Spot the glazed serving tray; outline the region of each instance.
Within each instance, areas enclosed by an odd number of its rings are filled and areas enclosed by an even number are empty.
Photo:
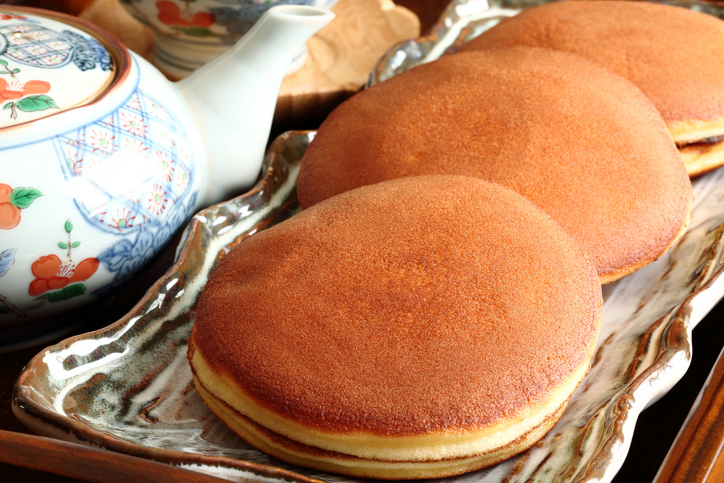
[[[266,178],[248,194],[195,215],[180,245],[174,267],[152,287],[137,307],[116,323],[104,329],[70,338],[38,354],[18,379],[12,407],[19,420],[38,433],[185,466],[234,479],[258,478],[276,481],[357,481],[353,479],[298,468],[281,462],[252,449],[223,425],[204,405],[194,388],[186,358],[187,341],[193,322],[195,304],[211,269],[230,248],[257,231],[293,215],[297,209],[295,183],[301,157],[314,133],[287,133],[275,141],[266,159]],[[701,177],[694,182],[695,201],[690,229],[664,258],[604,289],[604,321],[593,367],[573,397],[561,420],[543,440],[522,454],[491,468],[448,479],[451,483],[519,481],[610,482],[624,460],[639,413],[673,386],[688,368],[691,354],[691,330],[724,294],[722,250],[724,227],[724,168]]]
[[[230,248],[252,234],[294,215],[298,208],[295,186],[300,160],[314,132],[290,132],[275,140],[266,157],[264,178],[250,193],[196,214],[183,236],[174,266],[151,289],[130,313],[106,329],[73,337],[43,351],[32,360],[18,380],[13,399],[13,411],[31,430],[46,435],[167,462],[235,480],[356,482],[361,480],[294,467],[258,452],[237,437],[207,409],[193,387],[186,359],[187,340],[193,323],[195,304],[211,270]],[[494,467],[446,479],[449,483],[538,482],[608,482],[613,478],[626,457],[639,413],[667,392],[685,374],[691,359],[691,331],[724,294],[722,250],[724,246],[724,168],[695,179],[692,219],[689,229],[667,254],[654,263],[604,289],[604,319],[593,367],[574,395],[562,418],[549,434],[527,451]],[[399,45],[381,61],[370,80],[371,84],[447,51],[481,24],[494,22],[477,1],[453,3],[431,37]],[[485,3],[492,16],[499,16],[503,6]]]

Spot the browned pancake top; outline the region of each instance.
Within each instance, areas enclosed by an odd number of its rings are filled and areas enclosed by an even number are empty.
[[[688,176],[660,115],[647,99],[626,80],[581,57],[548,49],[523,47],[451,55],[413,69],[358,94],[341,105],[325,121],[304,156],[297,186],[303,208],[355,187],[404,176],[447,173],[479,177],[503,184],[526,196],[557,220],[581,245],[603,276],[623,272],[655,260],[669,245],[685,221],[692,192]]]
[[[666,121],[710,120],[724,116],[724,22],[710,15],[679,7],[636,1],[574,1],[570,2],[554,2],[530,9],[504,21],[462,47],[461,52],[475,49],[521,45],[547,47],[578,54],[593,60],[633,82],[651,99]]]
[[[240,388],[262,407],[312,428],[330,431],[368,431],[379,434],[411,435],[434,430],[474,429],[494,424],[550,397],[551,391],[593,354],[601,313],[601,291],[596,273],[575,244],[554,221],[513,191],[478,179],[455,176],[425,176],[391,181],[358,189],[324,202],[246,240],[232,250],[213,272],[199,303],[191,341],[215,371],[233,379]]]

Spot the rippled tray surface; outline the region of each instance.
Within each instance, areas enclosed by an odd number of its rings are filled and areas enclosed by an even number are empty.
[[[294,186],[301,156],[313,133],[289,133],[277,140],[267,161],[267,177],[252,193],[202,212],[191,223],[173,268],[152,288],[139,306],[117,323],[102,330],[69,339],[38,354],[18,380],[13,410],[26,425],[42,434],[86,442],[114,450],[187,465],[235,477],[264,476],[280,480],[354,481],[343,477],[306,470],[282,463],[253,449],[237,437],[207,409],[193,387],[185,353],[196,301],[210,270],[229,248],[250,234],[294,214],[297,206]],[[479,482],[522,481],[610,481],[624,460],[638,414],[679,380],[689,365],[691,330],[724,293],[721,256],[724,225],[724,168],[698,179],[694,184],[695,202],[691,227],[666,257],[605,289],[604,321],[594,366],[577,391],[559,423],[542,441],[521,455],[493,467],[448,480]]]
[[[180,464],[235,479],[250,478],[278,481],[357,481],[349,478],[298,468],[271,458],[249,447],[208,411],[193,387],[186,359],[187,339],[191,329],[195,304],[211,269],[230,247],[252,234],[294,214],[297,208],[295,185],[300,159],[314,133],[287,133],[274,143],[266,160],[266,177],[251,193],[209,209],[194,217],[179,249],[176,263],[132,312],[108,328],[69,339],[38,354],[19,378],[13,402],[14,413],[30,428],[42,434],[89,443],[114,450]],[[692,223],[688,231],[665,257],[604,290],[604,320],[594,365],[574,395],[561,420],[548,435],[528,451],[490,468],[448,479],[452,483],[471,482],[576,481],[610,481],[623,463],[639,413],[673,386],[688,368],[691,352],[691,331],[724,294],[724,278],[722,274],[722,234],[724,230],[724,168],[695,180]],[[405,63],[405,52],[420,53],[438,47],[428,38],[403,44],[379,64],[377,74],[394,74],[393,61]],[[480,14],[478,1],[453,4],[451,10]],[[448,40],[470,31],[461,28],[450,38],[451,24],[440,25],[438,29]]]

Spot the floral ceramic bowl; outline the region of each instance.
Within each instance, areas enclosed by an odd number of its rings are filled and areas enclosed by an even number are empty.
[[[155,65],[172,77],[183,78],[225,51],[251,29],[251,28],[268,9],[280,5],[307,5],[330,9],[338,0],[122,0],[123,4],[130,13],[142,22],[152,28],[157,35],[153,52]],[[306,49],[301,48],[290,65],[290,71],[302,66],[306,57]]]

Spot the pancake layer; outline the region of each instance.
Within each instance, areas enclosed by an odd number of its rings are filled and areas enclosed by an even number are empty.
[[[601,291],[597,274],[575,242],[558,225],[525,198],[503,187],[474,178],[458,176],[421,176],[394,180],[354,190],[326,201],[248,239],[232,250],[213,272],[201,298],[189,344],[189,358],[197,388],[209,407],[242,437],[260,449],[294,464],[359,476],[383,478],[412,478],[446,476],[489,465],[530,447],[554,425],[574,390],[587,372],[596,344],[602,309]]]
[[[482,178],[507,186],[529,198],[562,225],[579,243],[596,266],[602,283],[612,282],[657,259],[687,227],[692,191],[686,170],[658,112],[639,90],[624,79],[577,55],[540,48],[521,47],[454,54],[412,69],[350,98],[327,117],[304,156],[297,186],[303,209],[350,189],[390,179],[423,174],[458,174]]]
[[[255,423],[206,390],[195,373],[193,383],[209,408],[235,432],[257,449],[289,463],[329,472],[345,474],[359,477],[383,479],[407,479],[436,478],[456,475],[493,465],[515,455],[531,446],[540,439],[552,428],[563,413],[568,401],[562,405],[557,412],[547,418],[539,425],[505,446],[490,452],[467,457],[420,461],[389,461],[361,458],[304,445],[273,432]],[[193,355],[195,363],[204,364],[202,356]]]
[[[662,114],[677,145],[686,145],[724,134],[724,79],[721,74],[724,69],[724,22],[716,17],[684,8],[647,2],[617,1],[565,1],[549,3],[529,9],[500,23],[463,46],[460,51],[517,46],[539,46],[574,53],[595,61],[629,80],[642,90]],[[692,177],[724,164],[724,155],[709,153],[706,159],[687,156],[687,169]]]

